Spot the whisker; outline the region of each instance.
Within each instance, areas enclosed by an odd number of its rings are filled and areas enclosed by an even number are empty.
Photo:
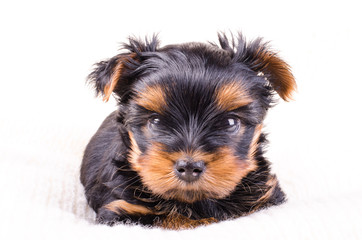
[[[133,177],[132,178],[127,180],[128,181],[123,182],[115,187],[111,190],[111,193],[115,192],[113,191],[120,187],[124,185],[129,183],[129,182],[134,180],[135,179],[139,177],[137,176]],[[138,181],[140,180],[138,179],[133,183],[131,184],[133,184]],[[129,184],[126,188],[130,186]]]

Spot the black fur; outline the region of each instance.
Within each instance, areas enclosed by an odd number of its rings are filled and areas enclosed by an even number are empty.
[[[97,212],[97,222],[111,224],[119,222],[134,223],[160,227],[170,213],[181,215],[193,220],[213,218],[218,221],[246,215],[259,209],[285,202],[285,196],[277,182],[269,194],[265,195],[271,188],[267,183],[274,175],[270,174],[270,164],[263,156],[263,148],[266,143],[265,135],[261,134],[257,140],[258,144],[254,157],[258,167],[243,177],[230,194],[224,198],[211,197],[192,202],[163,197],[146,187],[138,172],[134,169],[129,161],[129,157],[131,145],[129,131],[133,134],[141,152],[145,153],[155,141],[165,146],[164,152],[170,153],[195,149],[209,153],[226,146],[232,148],[241,160],[247,158],[256,127],[262,123],[268,110],[273,104],[274,91],[278,89],[278,76],[273,69],[268,69],[268,63],[261,59],[269,51],[266,44],[262,43],[261,38],[248,44],[240,34],[237,39],[228,40],[224,34],[219,34],[220,47],[215,44],[190,43],[177,45],[171,45],[161,48],[156,36],[145,42],[131,38],[124,46],[124,52],[108,60],[98,63],[88,79],[95,87],[97,94],[104,94],[105,87],[110,83],[115,66],[122,60],[122,73],[113,91],[119,103],[117,110],[107,117],[89,143],[85,151],[81,171],[81,181],[85,188],[85,193],[90,206]],[[215,93],[220,87],[236,80],[241,83],[253,100],[247,105],[229,112],[218,108],[215,104]],[[153,85],[162,86],[166,97],[167,106],[162,114],[157,114],[137,104],[134,100],[138,93]],[[143,206],[158,214],[130,214],[120,208],[118,212],[111,211],[103,206],[120,199],[124,200],[131,204]],[[225,124],[230,117],[238,119],[245,130],[241,139],[231,136]],[[151,135],[146,137],[142,129],[148,126],[155,116],[162,122],[154,129],[150,129]]]

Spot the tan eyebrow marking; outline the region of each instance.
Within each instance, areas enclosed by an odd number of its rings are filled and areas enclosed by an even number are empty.
[[[151,111],[159,113],[162,113],[167,104],[166,102],[166,98],[164,90],[160,85],[153,85],[155,86],[150,86],[146,87],[146,89],[141,92],[138,92],[138,96],[136,98],[136,103],[141,106]]]
[[[216,92],[216,103],[220,109],[226,111],[230,111],[246,105],[252,102],[252,98],[248,95],[247,91],[243,88],[241,84],[235,82],[231,82],[221,86]]]

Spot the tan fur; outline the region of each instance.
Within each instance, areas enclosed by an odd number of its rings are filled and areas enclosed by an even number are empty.
[[[260,124],[256,126],[254,133],[253,138],[250,145],[248,156],[249,159],[253,159],[254,158],[259,145],[258,142],[262,129],[263,125],[261,124]]]
[[[156,86],[149,86],[144,90],[142,92],[138,92],[137,98],[135,99],[138,105],[139,105],[151,111],[159,113],[162,113],[166,105],[165,92],[163,88],[159,85],[154,85]]]
[[[127,213],[127,214],[138,215],[154,214],[155,213],[151,210],[143,206],[139,205],[131,204],[127,202],[124,200],[116,200],[104,206],[104,208],[105,208],[118,214],[119,214],[123,211]]]
[[[110,83],[105,86],[104,91],[104,95],[103,100],[104,102],[108,102],[109,99],[117,83],[120,78],[121,73],[123,68],[123,65],[121,61],[120,60],[118,64],[117,64],[111,77]]]
[[[131,149],[129,153],[129,162],[130,162],[133,169],[134,170],[138,172],[141,171],[141,167],[138,161],[138,159],[141,154],[141,152],[133,136],[133,133],[129,131],[129,136],[131,145]]]
[[[225,111],[230,111],[239,108],[248,104],[252,102],[252,100],[245,89],[240,85],[241,84],[236,82],[232,82],[225,85],[223,85],[217,90],[216,95],[216,102],[219,108]]]
[[[208,165],[204,176],[205,178],[205,182],[204,184],[209,191],[214,191],[218,198],[222,198],[227,196],[233,190],[243,177],[244,177],[249,173],[257,169],[257,165],[255,159],[246,159],[242,160],[237,158],[234,154],[232,149],[227,147],[223,147],[213,156],[213,160]]]
[[[188,229],[197,227],[201,225],[210,225],[208,224],[219,222],[214,218],[208,218],[197,220],[193,220],[179,214],[171,214],[157,224],[159,226],[166,229],[179,230]]]
[[[117,63],[114,69],[113,68],[113,72],[109,82],[104,88],[104,95],[103,100],[104,102],[108,102],[109,99],[118,82],[120,79],[123,69],[124,65],[124,61],[125,61],[129,58],[134,58],[135,56],[135,54],[130,54],[128,55],[122,56],[117,59]]]
[[[258,51],[259,56],[258,61],[260,63],[266,63],[260,72],[267,73],[273,77],[268,79],[275,90],[283,100],[287,101],[292,99],[292,95],[294,91],[296,91],[297,86],[293,75],[290,70],[290,66],[284,61],[274,53],[263,48]],[[258,65],[260,64],[255,64]]]

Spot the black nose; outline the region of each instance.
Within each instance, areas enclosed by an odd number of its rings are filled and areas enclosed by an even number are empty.
[[[193,162],[182,160],[178,160],[175,165],[175,172],[178,177],[182,180],[189,183],[198,180],[199,178],[205,170],[205,165],[203,161],[199,161]]]

